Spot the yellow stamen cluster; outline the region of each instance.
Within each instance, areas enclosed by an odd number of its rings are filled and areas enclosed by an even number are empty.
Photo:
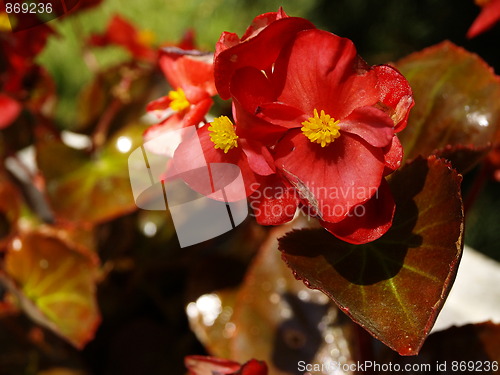
[[[170,91],[168,94],[168,98],[171,99],[169,106],[172,109],[179,112],[184,110],[188,108],[190,105],[189,101],[187,100],[184,92],[182,88],[178,88],[178,89],[174,91]]]
[[[152,46],[155,41],[156,37],[155,33],[150,30],[140,30],[138,33],[138,41],[143,45],[148,46]]]
[[[309,118],[307,121],[302,122],[302,127],[301,129],[304,134],[311,142],[321,144],[321,147],[324,147],[331,143],[340,136],[340,127],[338,124],[340,120],[334,120],[331,116],[326,114],[322,109],[318,116],[318,111],[314,108],[314,116]]]
[[[230,119],[226,116],[221,116],[213,120],[208,128],[210,134],[210,139],[214,144],[214,148],[223,150],[225,154],[231,149],[238,146],[237,140],[238,136],[236,135],[234,126]]]

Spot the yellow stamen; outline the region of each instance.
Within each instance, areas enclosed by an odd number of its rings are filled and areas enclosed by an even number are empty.
[[[170,108],[174,110],[179,112],[184,110],[188,108],[190,105],[189,101],[187,100],[184,92],[182,88],[178,88],[178,89],[174,91],[170,91],[168,94],[168,98],[172,100],[170,103]]]
[[[214,144],[214,148],[223,150],[225,154],[231,149],[238,146],[237,140],[238,136],[236,135],[234,126],[230,119],[226,116],[221,116],[213,120],[208,128],[210,132],[210,139]]]
[[[140,30],[138,33],[138,41],[142,44],[146,46],[152,46],[155,41],[156,37],[155,33],[153,31],[149,30]]]
[[[340,136],[340,131],[339,120],[334,120],[330,115],[326,115],[322,109],[320,115],[318,115],[318,111],[314,108],[314,117],[310,117],[307,121],[302,122],[303,127],[301,129],[304,134],[311,142],[321,144],[321,147],[324,147],[331,143]]]

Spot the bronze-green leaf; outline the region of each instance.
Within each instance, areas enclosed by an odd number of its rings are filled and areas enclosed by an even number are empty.
[[[79,150],[75,150],[65,145],[58,139],[49,135],[45,135],[39,138],[37,144],[37,162],[46,180],[46,190],[49,202],[57,218],[63,222],[74,222],[92,224],[103,222],[132,211],[136,209],[130,184],[128,169],[128,157],[131,152],[142,143],[142,136],[145,126],[141,124],[131,124],[121,130],[111,138],[100,152],[89,155]]]
[[[487,147],[500,123],[500,78],[494,72],[480,57],[447,41],[421,51],[414,53],[396,63],[397,68],[403,73],[410,83],[414,95],[415,105],[411,111],[407,128],[399,134],[404,150],[406,160],[410,160],[419,155],[426,157],[449,145],[454,146],[471,147],[471,153],[478,152],[477,157],[473,157],[466,166],[462,161],[461,166],[467,170],[477,162],[478,157],[484,156],[484,147]],[[449,148],[447,156],[455,167],[453,154]]]
[[[450,289],[457,270],[463,244],[463,212],[460,191],[461,177],[443,161],[432,156],[427,160],[419,158],[395,172],[390,182],[397,208],[392,228],[380,239],[364,245],[352,245],[339,240],[321,228],[293,231],[279,240],[283,258],[298,278],[303,280],[308,286],[322,291],[335,301],[341,309],[378,339],[403,355],[414,355],[418,352],[433,325]]]
[[[50,329],[79,348],[83,347],[94,335],[100,321],[100,317],[95,296],[98,261],[95,253],[74,243],[66,237],[64,231],[46,227],[41,227],[34,231],[22,231],[11,242],[6,255],[4,280],[13,294],[17,295],[18,299],[23,310],[36,322]]]

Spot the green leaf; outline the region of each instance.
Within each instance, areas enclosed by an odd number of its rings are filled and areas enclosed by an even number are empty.
[[[103,222],[132,211],[136,209],[131,189],[128,171],[128,157],[131,151],[142,144],[142,136],[145,126],[141,124],[133,124],[126,127],[112,137],[100,153],[91,155],[79,150],[75,150],[65,145],[55,137],[45,135],[39,139],[36,145],[37,149],[37,162],[46,180],[46,190],[50,204],[58,219],[64,221],[94,224]],[[119,142],[124,142],[128,144],[127,149],[120,151]]]
[[[100,317],[95,296],[96,289],[95,285],[98,267],[98,261],[96,255],[86,248],[71,241],[65,231],[49,227],[41,227],[35,231],[21,231],[17,237],[13,239],[6,254],[5,265],[5,281],[11,292],[16,295],[24,312],[35,321],[64,338],[78,348],[82,348],[87,342],[93,338],[97,327],[100,321]]]
[[[457,271],[463,244],[463,213],[460,192],[461,177],[442,160],[431,157],[427,160],[419,158],[393,174],[390,184],[396,204],[396,211],[392,228],[379,240],[363,245],[352,245],[339,240],[321,228],[293,231],[280,239],[280,248],[283,257],[298,279],[302,279],[307,286],[320,290],[333,299],[342,310],[374,336],[403,355],[414,355],[418,352],[430,330],[448,294]]]
[[[415,105],[411,111],[407,128],[399,134],[407,161],[419,155],[426,157],[449,145],[454,146],[470,147],[470,152],[478,154],[467,163],[462,159],[460,171],[469,170],[484,154],[484,148],[488,146],[500,123],[500,77],[496,76],[493,71],[480,57],[447,41],[421,51],[414,53],[396,63],[397,67],[409,81],[414,95]],[[455,167],[455,155],[448,151],[447,156]]]

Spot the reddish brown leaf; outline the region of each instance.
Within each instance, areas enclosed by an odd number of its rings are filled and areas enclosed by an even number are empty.
[[[42,227],[35,231],[23,231],[11,242],[6,255],[4,280],[13,294],[17,296],[22,309],[35,321],[58,334],[80,349],[92,338],[100,321],[100,317],[95,296],[95,283],[98,263],[97,258],[93,253],[68,239],[65,232],[52,228]]]
[[[283,257],[298,279],[302,279],[306,285],[322,291],[335,301],[341,309],[378,339],[403,355],[414,355],[418,352],[433,325],[453,282],[461,255],[463,231],[463,216],[460,192],[461,177],[442,160],[431,157],[427,160],[420,158],[402,168],[394,174],[390,181],[397,208],[392,228],[379,240],[363,245],[351,245],[337,239],[322,229],[307,229],[291,232],[279,240]]]
[[[399,61],[396,65],[409,81],[415,98],[415,105],[410,114],[407,128],[399,134],[404,150],[406,160],[412,159],[419,155],[426,157],[447,146],[470,146],[470,154],[479,151],[466,166],[462,158],[460,165],[466,170],[473,166],[482,155],[480,150],[487,147],[500,123],[500,79],[481,58],[449,42],[444,42],[419,52],[414,53]],[[452,149],[448,149],[446,157],[455,163]]]

